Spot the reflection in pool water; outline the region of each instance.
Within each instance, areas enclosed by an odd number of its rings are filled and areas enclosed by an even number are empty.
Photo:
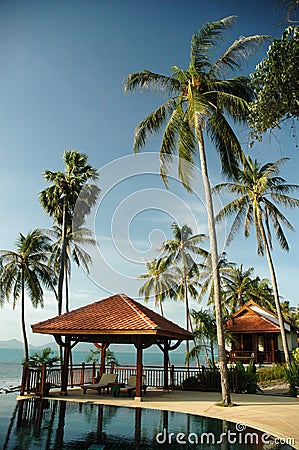
[[[116,407],[91,403],[82,403],[63,401],[36,399],[28,399],[17,402],[13,407],[9,417],[5,418],[1,412],[1,443],[3,450],[8,449],[29,450],[40,449],[87,449],[91,450],[128,449],[192,449],[196,448],[207,449],[213,448],[218,449],[291,449],[286,445],[276,445],[271,438],[261,432],[249,428],[243,429],[229,422],[188,414],[140,408]]]

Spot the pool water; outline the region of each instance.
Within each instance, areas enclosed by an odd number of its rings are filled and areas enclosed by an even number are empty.
[[[188,414],[140,408],[117,407],[90,403],[83,403],[64,401],[33,399],[28,399],[17,402],[15,396],[9,394],[0,398],[0,448],[21,450],[48,449],[58,450],[62,449],[99,450],[122,449],[122,450],[167,449],[244,449],[292,449],[286,444],[275,444],[273,438],[261,432],[225,421]]]

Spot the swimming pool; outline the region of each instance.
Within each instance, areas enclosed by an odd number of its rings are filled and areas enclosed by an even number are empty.
[[[101,450],[120,449],[124,450],[145,449],[192,449],[196,448],[207,449],[260,449],[264,448],[273,449],[292,449],[286,444],[275,444],[273,439],[264,433],[248,428],[242,429],[230,422],[188,414],[140,408],[117,407],[97,404],[90,402],[84,403],[65,401],[34,399],[28,399],[17,402],[14,396],[10,394],[0,399],[1,410],[0,417],[0,443],[2,450],[11,449],[25,450],[44,449],[76,449]]]

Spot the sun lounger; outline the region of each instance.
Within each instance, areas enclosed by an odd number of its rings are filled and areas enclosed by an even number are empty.
[[[131,375],[125,385],[120,387],[119,389],[119,393],[123,393],[126,394],[126,393],[131,397],[133,393],[136,389],[136,375]],[[145,383],[145,377],[143,374],[142,379],[142,389],[145,395],[147,386],[143,383]]]
[[[100,394],[102,389],[109,388],[109,385],[113,385],[116,382],[117,374],[103,374],[99,382],[94,384],[85,384],[80,386],[84,393],[85,395],[87,390],[88,389],[98,390],[98,394]]]

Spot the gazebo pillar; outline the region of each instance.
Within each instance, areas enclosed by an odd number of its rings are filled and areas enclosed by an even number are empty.
[[[105,372],[105,368],[106,352],[107,348],[109,344],[105,343],[103,343],[101,347],[101,354],[100,371],[100,379]]]
[[[164,359],[163,381],[163,390],[168,391],[169,388],[168,383],[168,374],[169,356],[169,352],[168,354],[169,349],[168,340],[165,340],[164,345],[163,351]]]
[[[138,401],[142,401],[142,393],[141,395],[142,389],[142,378],[143,366],[142,361],[143,351],[142,344],[135,344],[135,346],[137,350],[137,364],[136,383],[136,389],[135,400]]]
[[[68,375],[69,358],[71,345],[70,344],[70,340],[68,336],[65,337],[64,352],[64,357],[62,369],[61,378],[61,390],[60,394],[63,395],[67,395]]]

